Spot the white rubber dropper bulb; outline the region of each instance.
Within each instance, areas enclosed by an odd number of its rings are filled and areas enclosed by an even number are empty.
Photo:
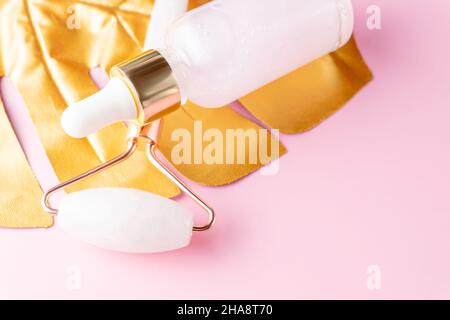
[[[137,108],[132,96],[128,88],[124,82],[118,78],[112,78],[104,88],[93,95],[79,102],[70,105],[64,112],[61,119],[62,126],[65,132],[72,137],[77,138],[82,138],[94,133],[102,128],[120,121],[130,121],[135,120],[138,116]]]

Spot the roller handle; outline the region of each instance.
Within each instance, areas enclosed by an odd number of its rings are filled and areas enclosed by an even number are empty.
[[[61,123],[64,131],[70,136],[76,138],[83,138],[98,131],[103,128],[112,124],[122,121],[130,121],[135,120],[138,116],[137,108],[130,92],[128,88],[124,82],[118,78],[112,78],[108,84],[101,90],[95,94],[79,102],[70,105],[64,112],[61,119]]]

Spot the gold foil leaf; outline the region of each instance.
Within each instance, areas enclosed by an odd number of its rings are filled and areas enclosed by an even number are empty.
[[[197,7],[207,3],[211,1],[209,0],[190,0],[189,3],[189,9],[193,9]]]
[[[53,218],[49,214],[45,214],[40,205],[40,201],[42,192],[28,164],[24,154],[15,135],[4,110],[2,103],[0,99],[0,176],[1,180],[0,185],[0,227],[9,228],[46,228],[52,226],[53,222]]]
[[[228,107],[216,109],[207,109],[188,103],[177,111],[164,118],[161,133],[159,138],[161,151],[177,170],[190,179],[201,184],[217,186],[231,183],[253,172],[284,154],[286,150],[276,136],[272,136],[263,128],[243,117]]]
[[[85,139],[78,140],[68,137],[63,131],[60,124],[60,117],[66,106],[90,95],[98,90],[90,78],[89,69],[100,65],[106,69],[125,59],[136,55],[141,52],[152,6],[152,1],[135,0],[119,1],[82,0],[78,1],[61,0],[57,1],[44,0],[4,1],[0,3],[0,22],[2,30],[8,30],[12,32],[3,32],[0,38],[0,55],[4,73],[10,77],[23,96],[48,156],[59,178],[64,181],[90,169],[118,154],[125,145],[126,130],[123,124],[117,124]],[[178,188],[147,163],[143,153],[139,151],[136,155],[121,165],[71,188],[75,190],[96,186],[120,186],[145,190],[169,197],[179,194]]]

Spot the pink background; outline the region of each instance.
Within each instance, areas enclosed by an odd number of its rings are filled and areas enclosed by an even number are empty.
[[[257,173],[234,185],[222,188],[195,187],[217,210],[218,220],[212,232],[195,235],[192,246],[182,251],[155,255],[126,255],[96,249],[66,235],[57,227],[47,230],[0,230],[0,298],[191,298],[358,298],[450,298],[450,197],[449,193],[450,167],[450,45],[448,39],[450,32],[450,2],[446,0],[354,0],[356,11],[356,37],[363,53],[376,78],[343,109],[316,129],[306,134],[281,137],[290,152],[281,159],[279,175],[263,176]],[[382,8],[382,30],[369,30],[366,26],[366,8],[374,3]],[[381,290],[368,290],[366,269],[373,264],[381,267]],[[43,160],[36,160],[33,166],[46,184],[52,184],[52,177]],[[80,290],[70,290],[72,266],[79,268],[81,279]],[[30,141],[24,141],[28,153],[39,157],[39,150],[30,146]],[[18,132],[21,138],[30,134]]]

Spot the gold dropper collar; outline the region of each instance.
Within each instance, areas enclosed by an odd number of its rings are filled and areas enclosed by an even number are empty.
[[[180,107],[181,101],[180,91],[170,66],[164,57],[158,52],[154,50],[150,50],[136,57],[121,63],[113,67],[110,72],[111,77],[116,77],[120,78],[125,82],[133,96],[138,112],[138,121],[140,126],[144,126],[176,110]]]

